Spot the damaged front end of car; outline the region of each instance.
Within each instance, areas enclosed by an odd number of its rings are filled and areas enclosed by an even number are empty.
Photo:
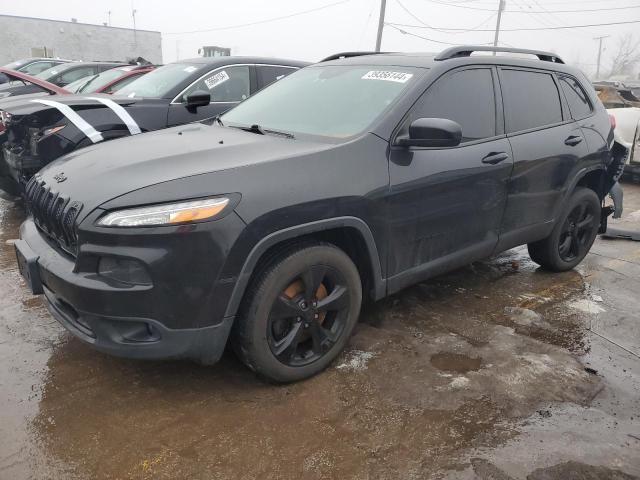
[[[44,166],[68,151],[73,143],[62,135],[64,129],[68,127],[61,115],[57,115],[55,110],[47,109],[34,113],[16,114],[3,111],[4,139],[2,146],[2,165],[0,169],[1,178],[0,188],[9,194],[16,196],[21,194],[27,181]]]

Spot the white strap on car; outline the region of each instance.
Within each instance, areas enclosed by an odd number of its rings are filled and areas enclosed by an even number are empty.
[[[44,99],[33,99],[32,102],[39,103],[53,107],[57,109],[72,123],[90,139],[95,144],[104,140],[103,136],[69,106],[55,101]]]
[[[128,129],[131,135],[134,135],[142,133],[140,128],[138,125],[128,112],[121,106],[112,100],[111,99],[96,97],[85,97],[88,99],[97,101],[103,104],[112,110],[124,123]]]

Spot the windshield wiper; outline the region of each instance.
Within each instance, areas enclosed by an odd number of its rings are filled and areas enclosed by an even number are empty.
[[[294,135],[290,133],[271,129],[266,129],[262,127],[258,124],[253,124],[249,127],[245,126],[241,126],[235,127],[249,132],[264,135],[268,134],[272,134],[276,135],[283,136],[290,139],[295,139]]]
[[[218,123],[219,125],[224,127],[225,126],[222,120],[221,119],[221,115],[219,114],[213,117],[214,122]]]
[[[243,130],[258,134],[265,135],[266,133],[263,129],[259,124],[253,124],[249,127],[242,127]]]

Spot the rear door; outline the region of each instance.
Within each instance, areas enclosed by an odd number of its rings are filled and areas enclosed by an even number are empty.
[[[449,72],[438,79],[421,97],[409,113],[400,130],[401,135],[413,120],[426,117],[451,119],[461,125],[463,138],[460,146],[449,148],[429,148],[392,146],[390,154],[390,177],[391,183],[389,219],[390,238],[388,270],[391,276],[389,288],[394,291],[423,277],[490,255],[498,240],[498,234],[505,205],[507,183],[512,169],[512,157],[509,143],[504,134],[501,103],[497,90],[497,73],[492,67],[469,67]]]
[[[226,65],[212,70],[193,83],[174,99],[170,105],[168,116],[168,126],[178,125],[201,120],[223,113],[251,95],[253,65]],[[194,109],[186,106],[186,99],[190,93],[196,91],[210,92],[211,98],[210,104]]]
[[[504,67],[499,69],[504,108],[506,129],[514,157],[514,170],[509,184],[507,202],[502,229],[503,248],[531,241],[537,236],[545,236],[553,223],[556,207],[566,189],[567,182],[575,168],[587,153],[586,143],[580,127],[573,121],[561,96],[557,80],[552,72],[538,70]]]
[[[609,119],[605,118],[604,122],[600,119],[596,119],[595,109],[585,89],[575,77],[568,75],[559,75],[558,77],[560,86],[566,100],[571,116],[580,128],[588,150],[587,161],[592,164],[600,164],[607,165],[609,157],[609,151],[606,134],[603,135],[602,123],[609,128]],[[578,167],[587,166],[585,162],[581,162]],[[608,133],[608,128],[604,130]]]

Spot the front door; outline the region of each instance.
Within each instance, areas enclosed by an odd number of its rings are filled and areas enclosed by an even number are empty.
[[[232,65],[218,68],[210,72],[189,87],[170,104],[168,116],[168,126],[174,126],[202,120],[223,113],[251,95],[251,65]],[[202,91],[211,93],[211,101],[209,105],[193,108],[186,107],[186,100],[189,94],[196,91]]]
[[[449,148],[429,148],[392,146],[390,151],[389,252],[388,262],[389,288],[391,292],[423,278],[489,255],[496,246],[506,198],[506,188],[512,169],[512,156],[509,143],[504,134],[501,106],[496,90],[496,72],[491,68],[468,67],[447,73],[429,88],[413,107],[400,130],[399,135],[406,131],[410,122],[418,118],[446,118],[461,124],[463,137],[460,146]]]

